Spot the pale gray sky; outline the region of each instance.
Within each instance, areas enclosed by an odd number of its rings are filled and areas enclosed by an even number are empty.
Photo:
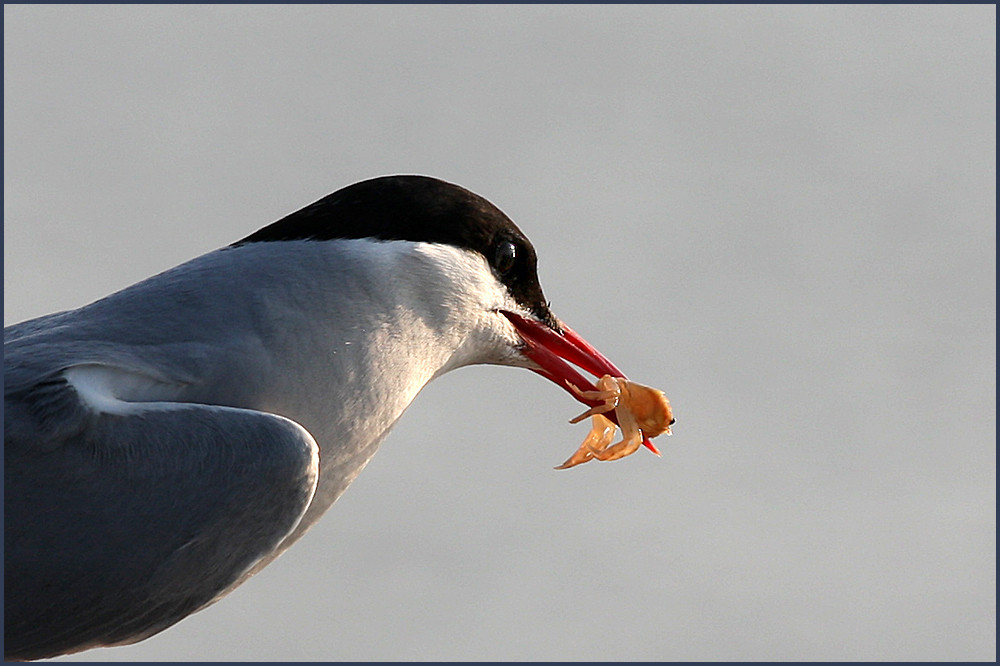
[[[996,656],[996,239],[996,6],[530,6],[4,6],[4,324],[85,303],[238,238],[346,184],[385,173],[423,173],[456,182],[490,199],[513,218],[537,246],[542,285],[556,312],[635,379],[664,389],[679,420],[660,460],[643,451],[623,461],[554,472],[587,430],[566,422],[579,408],[567,395],[528,371],[485,367],[462,369],[427,387],[349,491],[301,542],[228,598],[136,646],[90,651],[63,660],[995,660]]]

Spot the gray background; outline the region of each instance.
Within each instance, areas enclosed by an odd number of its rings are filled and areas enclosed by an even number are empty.
[[[565,422],[581,408],[564,393],[528,371],[469,367],[438,380],[422,393],[354,486],[298,545],[229,597],[140,645],[82,653],[78,660],[527,660],[992,660],[996,658],[995,367],[995,5],[970,6],[110,6],[4,6],[4,324],[88,302],[244,235],[340,187],[382,173],[423,173],[456,182],[489,198],[519,223],[540,252],[540,278],[556,312],[636,379],[666,390],[679,420],[660,460],[643,451],[621,462],[554,471],[587,430]]]

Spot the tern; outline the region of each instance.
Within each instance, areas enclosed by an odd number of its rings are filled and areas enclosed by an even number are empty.
[[[493,364],[533,369],[591,407],[598,403],[571,389],[595,388],[579,371],[624,378],[619,369],[553,314],[538,282],[536,250],[514,223],[491,202],[459,186],[426,176],[396,175],[362,181],[339,190],[226,247],[208,253],[82,307],[15,324],[4,329],[5,659],[30,660],[144,640],[223,597],[298,540],[354,481],[419,391],[434,378],[464,365]]]

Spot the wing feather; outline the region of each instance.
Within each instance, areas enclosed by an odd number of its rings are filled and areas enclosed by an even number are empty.
[[[292,531],[311,501],[317,482],[318,448],[311,435],[299,424],[274,414],[221,406],[171,402],[131,403],[132,409],[116,412],[95,411],[83,401],[61,373],[5,394],[5,658],[38,659],[97,646],[130,643],[161,631],[229,591],[254,564],[267,555]]]

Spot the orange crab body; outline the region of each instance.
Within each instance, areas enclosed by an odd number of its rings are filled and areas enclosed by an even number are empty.
[[[635,453],[646,438],[651,438],[663,434],[670,435],[670,427],[674,420],[669,402],[662,391],[619,377],[604,375],[598,380],[596,390],[582,391],[573,385],[568,385],[581,399],[602,401],[582,414],[572,419],[570,423],[576,423],[592,416],[592,429],[576,452],[556,469],[565,469],[595,459],[603,461],[615,460]],[[603,414],[613,410],[622,431],[622,441],[612,445],[616,425]]]

